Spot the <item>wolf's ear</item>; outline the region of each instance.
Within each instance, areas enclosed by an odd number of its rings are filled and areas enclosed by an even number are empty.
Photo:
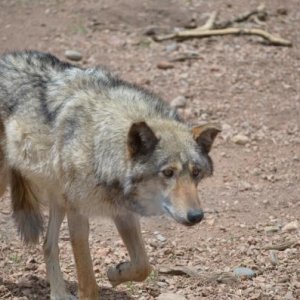
[[[218,124],[206,124],[206,125],[195,127],[192,129],[192,133],[195,140],[200,147],[203,152],[205,153],[209,153],[211,149],[211,147],[218,133],[221,132],[221,126]]]
[[[133,158],[138,156],[141,155],[145,155],[149,154],[154,151],[154,149],[157,144],[159,140],[155,135],[151,128],[148,126],[146,122],[136,122],[138,123],[133,123],[130,128],[128,133],[127,144],[130,156]]]

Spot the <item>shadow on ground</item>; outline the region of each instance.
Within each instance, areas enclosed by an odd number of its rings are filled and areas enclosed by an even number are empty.
[[[1,299],[11,299],[15,297],[23,299],[24,296],[30,299],[36,299],[40,300],[49,299],[50,292],[50,288],[49,284],[46,280],[36,276],[31,275],[26,277],[22,277],[19,281],[15,282],[10,280],[6,280],[0,277],[0,286],[5,286],[5,291],[0,291]],[[125,292],[121,291],[117,291],[110,288],[105,287],[103,288],[99,288],[99,298],[102,300],[131,300],[134,299]],[[72,295],[76,295],[77,287],[77,283],[73,281],[66,281],[66,285],[68,289]]]

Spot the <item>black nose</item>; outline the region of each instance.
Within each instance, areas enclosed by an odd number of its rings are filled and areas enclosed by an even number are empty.
[[[195,224],[200,222],[204,217],[204,212],[201,210],[195,210],[188,212],[187,217],[188,221],[192,224]]]

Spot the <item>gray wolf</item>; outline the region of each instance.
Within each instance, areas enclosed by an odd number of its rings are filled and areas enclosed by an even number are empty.
[[[213,166],[209,153],[214,140],[220,130],[216,124],[208,124],[194,128],[184,123],[170,107],[158,97],[136,86],[119,79],[101,68],[84,69],[61,61],[52,55],[33,51],[6,53],[0,60],[0,118],[1,192],[10,187],[13,215],[19,232],[26,243],[37,243],[43,227],[42,205],[49,204],[49,221],[43,247],[52,300],[74,298],[66,291],[59,263],[58,239],[60,226],[66,215],[67,219],[77,272],[79,295],[80,299],[98,299],[98,288],[94,275],[88,242],[89,228],[88,218],[93,215],[110,217],[114,222],[129,252],[130,260],[109,269],[107,275],[113,287],[125,281],[143,281],[151,271],[141,234],[138,216],[157,215],[165,213],[183,225],[193,225],[200,222],[203,217],[197,186],[203,178],[212,174]]]

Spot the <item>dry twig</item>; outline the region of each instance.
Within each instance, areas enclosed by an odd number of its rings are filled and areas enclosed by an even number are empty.
[[[272,34],[264,30],[255,28],[251,28],[229,27],[234,23],[238,23],[243,22],[247,20],[254,15],[258,16],[260,14],[265,13],[265,6],[261,6],[256,9],[251,11],[232,20],[221,23],[216,23],[217,12],[211,13],[206,23],[202,26],[198,27],[194,29],[187,30],[183,30],[172,34],[160,36],[154,36],[155,41],[159,42],[172,39],[176,39],[181,40],[193,38],[201,38],[214,36],[237,35],[249,35],[258,36],[263,38],[268,41],[271,45],[280,46],[292,46],[291,42],[280,37]]]
[[[231,28],[218,29],[206,30],[198,29],[189,30],[185,30],[172,34],[164,36],[159,36],[154,39],[158,42],[171,39],[177,39],[182,40],[192,38],[201,38],[214,36],[235,35],[252,35],[259,36],[263,38],[273,45],[280,46],[292,46],[291,42],[280,37],[275,36],[261,29],[255,29],[241,28],[229,27]]]

